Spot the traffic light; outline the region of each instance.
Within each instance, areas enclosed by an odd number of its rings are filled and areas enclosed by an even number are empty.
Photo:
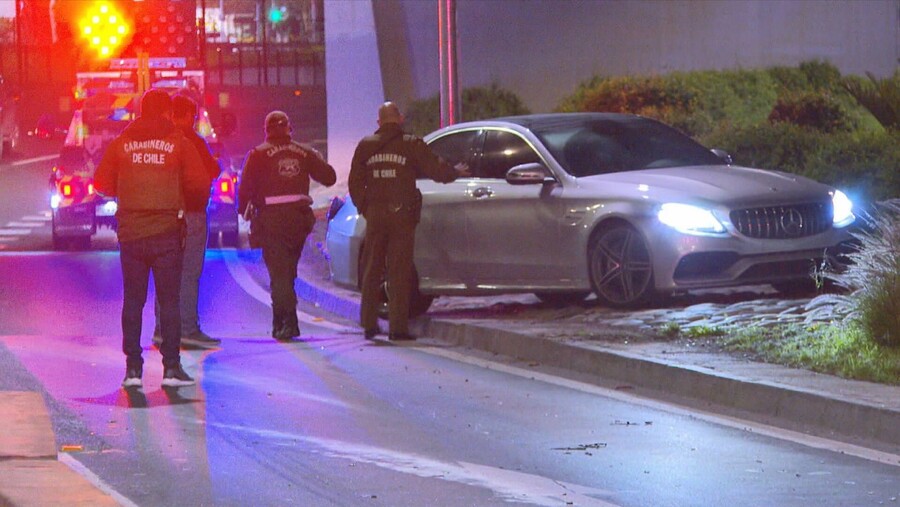
[[[277,24],[284,20],[285,17],[284,12],[284,8],[279,8],[274,6],[269,10],[268,17],[269,21],[274,24]]]
[[[79,35],[100,58],[115,56],[120,48],[128,42],[133,32],[133,28],[129,21],[115,3],[104,0],[98,0],[87,4],[78,22]]]

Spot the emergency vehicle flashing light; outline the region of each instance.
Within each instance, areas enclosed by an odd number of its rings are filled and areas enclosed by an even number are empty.
[[[100,0],[92,3],[78,23],[81,36],[86,40],[91,48],[96,52],[96,56],[105,58],[113,55],[126,42],[128,37],[133,31],[132,27],[118,10],[114,4],[108,1]]]

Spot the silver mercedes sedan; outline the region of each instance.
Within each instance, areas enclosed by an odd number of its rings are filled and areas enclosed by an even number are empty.
[[[416,234],[415,267],[417,278],[411,313],[424,313],[435,296],[531,293],[548,302],[577,302],[594,293],[602,304],[617,307],[635,307],[664,295],[692,290],[767,283],[784,292],[809,286],[812,271],[824,262],[834,262],[853,245],[848,226],[855,221],[852,203],[842,191],[797,175],[733,165],[728,154],[706,148],[673,128],[651,119],[630,115],[599,113],[567,113],[511,117],[457,124],[426,135],[425,141],[449,163],[466,162],[473,175],[445,185],[424,178],[417,183],[424,196],[422,215]],[[364,246],[365,224],[349,197],[330,209],[326,243],[333,282],[356,288],[360,278],[360,251]]]

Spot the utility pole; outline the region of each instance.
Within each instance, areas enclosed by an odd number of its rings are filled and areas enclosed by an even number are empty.
[[[440,63],[441,86],[440,90],[441,116],[440,126],[442,127],[454,124],[461,120],[460,102],[460,91],[458,85],[457,62],[457,34],[456,11],[456,0],[438,0],[438,7]]]
[[[17,86],[20,91],[23,85],[24,79],[23,48],[21,27],[22,21],[22,15],[21,10],[22,6],[20,0],[15,0],[15,39],[16,53],[17,75]]]

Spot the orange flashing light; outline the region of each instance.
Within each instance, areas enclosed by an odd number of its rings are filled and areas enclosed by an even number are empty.
[[[114,3],[106,0],[99,0],[91,3],[78,23],[82,37],[96,53],[97,56],[105,58],[112,56],[122,46],[127,42],[127,36],[133,32],[131,25],[127,22]]]

